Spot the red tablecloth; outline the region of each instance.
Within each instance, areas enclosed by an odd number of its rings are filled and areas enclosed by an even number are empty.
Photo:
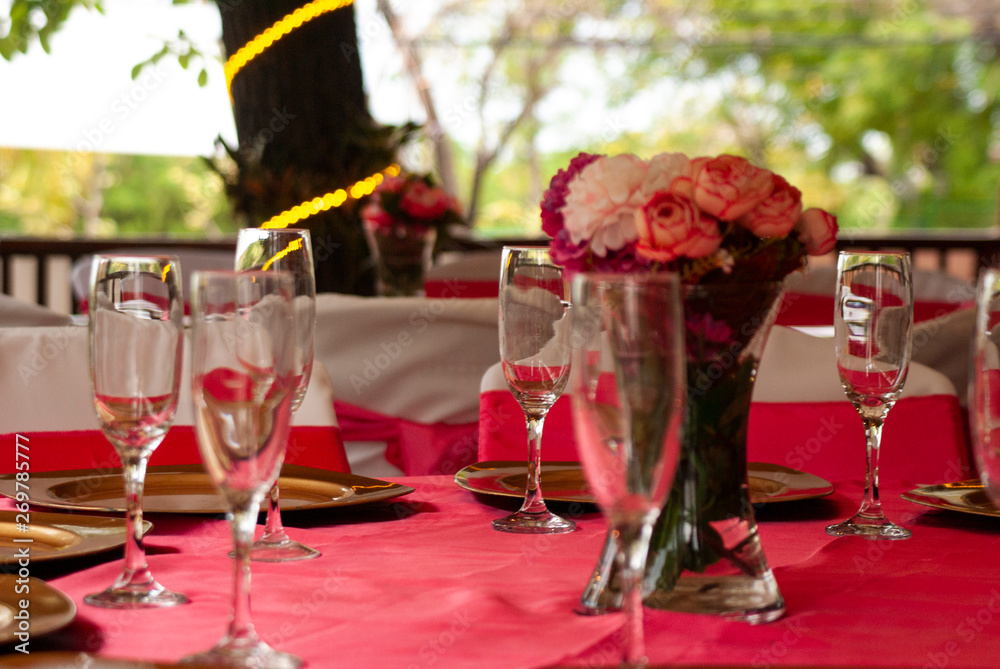
[[[253,616],[259,631],[273,645],[303,655],[311,669],[351,666],[409,668],[441,667],[514,668],[570,664],[578,666],[616,666],[615,636],[623,621],[620,613],[588,618],[572,612],[599,551],[606,527],[601,516],[581,507],[560,508],[577,519],[580,530],[564,536],[505,535],[492,530],[489,522],[518,503],[477,497],[457,487],[448,476],[399,479],[417,490],[395,503],[284,514],[292,535],[323,551],[322,558],[298,563],[253,563]],[[824,526],[853,512],[862,494],[859,483],[836,481],[837,492],[825,499],[775,504],[758,511],[763,544],[787,603],[787,616],[772,624],[753,626],[705,616],[646,611],[647,648],[653,665],[917,667],[980,667],[1000,665],[1000,561],[1000,519],[936,511],[904,501],[897,495],[911,483],[883,479],[883,499],[888,515],[914,531],[912,539],[893,543],[826,536]],[[147,541],[151,566],[161,582],[192,597],[189,605],[164,610],[116,611],[85,606],[82,597],[109,584],[121,565],[117,552],[85,559],[32,564],[29,571],[68,593],[80,608],[75,622],[60,632],[30,640],[32,654],[48,650],[92,651],[107,656],[173,661],[215,643],[227,624],[231,588],[230,533],[222,519],[150,514],[155,527]]]

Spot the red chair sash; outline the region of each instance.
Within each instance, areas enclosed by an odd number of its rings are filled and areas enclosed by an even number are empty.
[[[122,466],[119,457],[103,433],[98,430],[80,430],[51,432],[24,432],[4,435],[1,439],[11,447],[4,452],[14,453],[14,439],[27,446],[20,448],[29,454],[30,471],[39,472],[78,469],[90,469],[105,471]],[[350,469],[339,428],[335,426],[292,426],[285,462],[332,471],[349,473]],[[175,465],[200,463],[194,426],[173,426],[150,460],[150,465]],[[0,468],[0,474],[14,471],[14,458],[10,457]]]
[[[380,413],[361,407],[335,400],[334,405],[344,441],[385,441],[387,445],[385,457],[388,462],[409,476],[435,475],[439,474],[450,475],[475,461],[477,453],[477,423],[452,424],[442,423],[422,423]]]
[[[779,464],[806,471],[828,479],[863,479],[865,451],[861,420],[850,403],[845,400],[836,402],[794,403],[756,402],[752,404],[748,429],[748,460]],[[957,397],[950,395],[929,395],[901,399],[890,412],[885,424],[881,462],[883,471],[916,484],[940,482],[968,477],[973,470],[965,417]],[[485,391],[481,396],[478,460],[525,460],[527,433],[521,412],[509,390]],[[544,461],[579,461],[572,425],[570,399],[565,395],[557,401],[546,418],[541,448]]]

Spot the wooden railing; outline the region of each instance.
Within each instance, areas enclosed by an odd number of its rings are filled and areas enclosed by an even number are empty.
[[[0,277],[3,294],[13,295],[66,312],[75,311],[76,303],[69,286],[69,266],[81,257],[114,249],[135,249],[162,248],[201,250],[230,251],[235,249],[235,239],[203,240],[168,238],[121,239],[82,239],[62,240],[43,238],[0,238]],[[996,230],[955,230],[877,232],[842,231],[837,243],[837,249],[901,249],[913,254],[915,266],[941,270],[972,281],[982,267],[1000,262],[1000,231]],[[539,239],[470,239],[452,241],[453,250],[468,250],[492,248],[513,243],[541,243]]]
[[[0,238],[0,277],[3,294],[13,295],[68,313],[76,313],[76,300],[70,285],[70,271],[73,263],[82,257],[111,250],[132,249],[185,249],[235,252],[235,239],[201,240],[169,238],[119,239],[77,239],[67,240],[44,238]]]
[[[914,230],[894,232],[841,231],[837,241],[837,250],[860,249],[885,250],[904,250],[910,252],[916,266],[944,271],[973,281],[981,268],[1000,262],[1000,230],[967,230],[955,229],[951,230]]]

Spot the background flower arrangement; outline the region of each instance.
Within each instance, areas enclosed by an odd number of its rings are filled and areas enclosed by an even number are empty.
[[[450,225],[462,222],[462,213],[458,202],[435,183],[429,175],[402,174],[387,177],[378,185],[361,211],[367,241],[376,266],[378,294],[386,296],[412,296],[422,294],[425,273],[432,261],[435,244]]]
[[[462,210],[456,199],[450,196],[440,187],[435,184],[431,175],[404,174],[386,177],[376,188],[369,200],[362,210],[362,217],[367,228],[378,229],[383,232],[403,226],[422,232],[432,228],[439,230],[450,224],[462,222]]]

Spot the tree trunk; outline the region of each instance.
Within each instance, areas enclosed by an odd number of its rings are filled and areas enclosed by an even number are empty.
[[[246,216],[246,225],[258,226],[288,208],[349,185],[388,166],[393,160],[398,136],[396,129],[377,126],[368,111],[358,50],[353,5],[321,15],[293,30],[244,66],[234,77],[231,89],[239,145],[238,150],[229,149],[239,168],[237,183],[229,184],[229,196],[237,212]],[[311,230],[314,249],[317,291],[374,294],[374,276],[355,200],[348,200],[343,206],[310,216],[295,225]],[[222,20],[223,42],[230,56],[259,33],[302,4],[302,0],[217,0]]]

